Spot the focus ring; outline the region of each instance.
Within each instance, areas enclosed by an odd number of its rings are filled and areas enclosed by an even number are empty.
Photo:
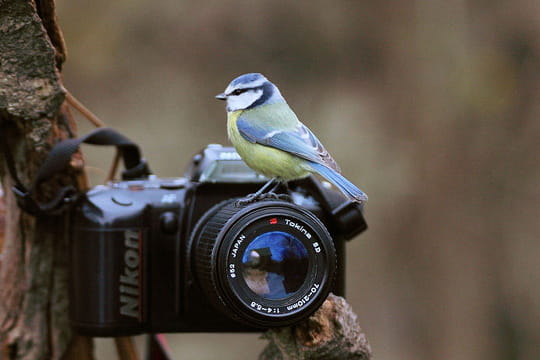
[[[193,252],[194,256],[195,272],[199,283],[210,300],[219,307],[223,307],[222,301],[219,301],[220,296],[217,287],[215,275],[216,273],[215,269],[216,263],[212,261],[214,254],[216,241],[220,233],[224,228],[226,223],[232,219],[234,215],[240,211],[244,207],[235,205],[236,200],[229,200],[216,206],[209,214],[209,218],[202,219],[197,226],[199,229],[199,225],[203,226],[202,231],[199,236],[199,239]]]

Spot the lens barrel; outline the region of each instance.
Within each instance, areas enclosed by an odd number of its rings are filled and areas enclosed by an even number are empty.
[[[240,207],[234,199],[216,205],[203,216],[196,226],[190,242],[191,262],[196,281],[204,293],[219,311],[244,324],[261,328],[288,326],[308,316],[318,309],[331,290],[336,266],[336,255],[332,238],[320,220],[308,211],[294,204],[279,200],[264,200]]]

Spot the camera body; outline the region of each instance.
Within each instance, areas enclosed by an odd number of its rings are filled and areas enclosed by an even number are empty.
[[[211,145],[193,157],[183,178],[160,178],[153,176],[139,180],[121,181],[95,187],[77,205],[72,213],[71,286],[71,322],[79,333],[94,336],[120,336],[151,332],[251,332],[270,327],[291,325],[310,315],[321,305],[329,292],[344,296],[345,241],[366,229],[361,205],[349,201],[325,184],[312,177],[290,183],[288,188],[282,187],[277,191],[289,196],[289,200],[270,199],[243,204],[236,201],[257,190],[266,179],[255,173],[244,164],[233,148]]]

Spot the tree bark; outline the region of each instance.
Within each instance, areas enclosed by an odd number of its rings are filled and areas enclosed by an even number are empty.
[[[319,310],[307,320],[295,326],[268,331],[262,336],[270,341],[259,357],[259,360],[313,360],[317,359],[334,360],[371,360],[371,348],[357,321],[357,317],[348,303],[341,297],[331,294]]]
[[[13,180],[7,169],[5,158],[0,169],[5,205],[4,233],[0,261],[0,354],[6,359],[81,359],[85,357],[72,355],[79,347],[79,355],[91,353],[89,341],[80,341],[69,347],[72,337],[68,321],[67,274],[67,242],[65,236],[67,220],[64,216],[33,217],[21,211],[11,190]],[[39,167],[53,144],[64,138],[75,136],[76,129],[68,108],[64,103],[65,96],[60,73],[61,66],[65,58],[65,48],[61,33],[56,21],[53,1],[0,0],[0,116],[1,136],[13,158],[17,175],[22,183],[29,186]],[[70,183],[76,185],[76,172],[75,168],[41,186],[35,194],[43,200],[49,198],[61,186]]]

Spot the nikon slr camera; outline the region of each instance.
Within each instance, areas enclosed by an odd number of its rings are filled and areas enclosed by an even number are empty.
[[[160,178],[152,175],[140,180],[120,181],[98,186],[89,191],[76,207],[72,215],[72,242],[71,321],[77,331],[92,336],[120,336],[151,332],[246,332],[291,325],[307,317],[317,310],[330,292],[344,295],[345,242],[367,228],[360,205],[345,199],[342,195],[314,177],[290,183],[276,191],[284,196],[251,202],[237,201],[256,191],[267,180],[248,168],[233,148],[210,145],[195,156],[182,178]]]

